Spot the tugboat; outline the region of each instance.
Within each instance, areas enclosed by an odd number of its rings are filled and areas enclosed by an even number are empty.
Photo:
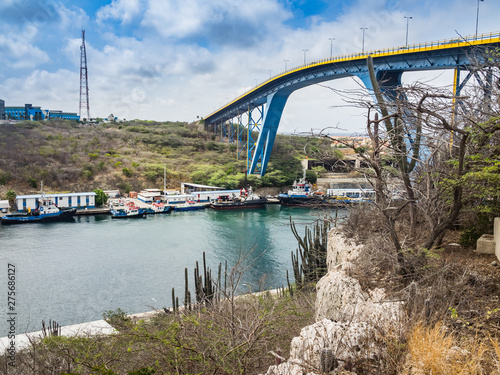
[[[323,195],[312,191],[312,184],[308,183],[305,178],[305,169],[304,171],[304,177],[298,181],[294,181],[292,188],[288,193],[282,193],[277,196],[279,200],[281,205],[288,206],[299,206],[324,205]]]
[[[14,224],[29,223],[46,222],[67,221],[71,220],[75,214],[77,209],[73,208],[61,210],[53,203],[52,197],[46,197],[42,190],[42,196],[37,200],[37,209],[31,210],[29,207],[27,212],[14,213],[5,215],[0,218],[2,224]]]
[[[132,202],[128,202],[127,204],[122,206],[119,208],[111,208],[110,213],[111,211],[112,218],[137,218],[144,217],[146,214],[147,209],[141,208],[137,206],[133,203]]]
[[[217,199],[211,201],[210,207],[217,210],[247,209],[260,208],[264,208],[267,202],[267,198],[258,196],[253,194],[251,189],[247,190],[242,189],[239,197],[222,196]]]
[[[172,209],[172,207],[163,203],[153,203],[151,207],[147,209],[147,214],[156,214],[171,213]]]

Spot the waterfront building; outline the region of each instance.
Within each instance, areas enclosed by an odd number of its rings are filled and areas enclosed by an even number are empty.
[[[77,113],[65,112],[58,110],[53,110],[43,109],[38,106],[34,106],[31,104],[26,104],[23,106],[5,106],[5,102],[2,100],[0,100],[0,120],[4,119],[21,120],[27,120],[36,121],[48,119],[58,118],[77,121],[80,119]]]
[[[208,191],[212,190],[213,191],[218,190],[222,190],[223,188],[222,187],[218,187],[206,185],[197,184],[193,183],[182,182],[181,185],[181,194],[190,194],[194,192],[201,191]]]
[[[54,204],[60,208],[95,208],[95,200],[96,192],[81,192],[79,193],[63,193],[45,194],[45,196],[54,199]],[[39,194],[32,195],[20,195],[16,196],[17,207],[19,211],[25,211],[29,209],[33,210],[37,208],[37,201],[43,195]]]

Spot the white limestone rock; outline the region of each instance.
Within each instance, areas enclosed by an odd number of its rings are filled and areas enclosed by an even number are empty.
[[[311,370],[321,371],[321,351],[324,349],[331,349],[334,359],[341,365],[347,361],[352,361],[358,358],[371,358],[375,355],[373,341],[374,334],[373,327],[367,323],[362,322],[358,323],[338,322],[332,321],[328,319],[324,319],[301,330],[300,336],[293,339],[291,345],[290,356],[291,360],[298,360],[302,363],[307,365]]]
[[[360,306],[364,306],[366,302],[366,298],[361,289],[359,281],[346,275],[346,274],[340,271],[330,271],[317,283],[316,288],[317,293],[315,305],[316,311],[316,322],[325,318],[340,321],[350,321],[358,315]]]
[[[365,293],[362,290],[358,280],[348,276],[344,273],[340,271],[330,271],[316,285],[317,293],[315,305],[316,312],[315,319],[319,321],[326,318],[337,321],[356,322],[369,322],[373,324],[384,322],[393,324],[400,322],[403,315],[402,302],[385,302],[386,295],[383,289],[378,288]]]
[[[334,229],[329,232],[328,239],[327,262],[327,267],[328,271],[334,270],[345,269],[352,266],[352,264],[360,254],[362,249],[362,245],[356,245],[352,240],[348,240],[335,229]]]

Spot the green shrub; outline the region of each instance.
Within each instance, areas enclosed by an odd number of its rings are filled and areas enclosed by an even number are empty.
[[[11,179],[11,174],[8,172],[0,172],[0,185],[4,185],[8,183]]]
[[[88,153],[88,157],[92,160],[96,159],[100,156],[96,153]]]
[[[33,188],[37,188],[37,180],[33,177],[28,177],[28,180],[27,181],[29,186]]]
[[[122,164],[122,162],[120,161],[118,161],[112,166],[116,167],[120,167]]]
[[[127,327],[131,321],[131,320],[127,315],[122,309],[118,308],[119,309],[105,311],[103,314],[103,319],[109,324],[118,330],[122,330],[122,329]]]
[[[131,177],[133,173],[129,168],[126,167],[122,169],[122,173],[127,177]]]

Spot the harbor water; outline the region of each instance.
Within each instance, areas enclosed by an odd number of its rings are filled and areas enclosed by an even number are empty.
[[[184,269],[188,267],[190,288],[193,295],[193,270],[197,260],[202,267],[203,252],[206,253],[207,265],[216,272],[219,262],[226,262],[230,268],[243,256],[252,264],[243,277],[242,290],[253,291],[286,285],[286,271],[292,272],[290,253],[297,248],[297,242],[290,229],[289,218],[295,221],[299,233],[303,234],[305,226],[328,214],[335,215],[334,211],[329,212],[271,205],[264,209],[233,211],[218,211],[209,209],[160,215],[150,215],[142,219],[113,219],[105,215],[75,217],[74,222],[46,223],[0,226],[0,262],[2,269],[0,285],[5,297],[0,305],[0,315],[5,318],[0,326],[0,336],[6,336],[8,329],[7,318],[8,264],[15,266],[15,293],[16,333],[41,330],[41,321],[54,320],[62,326],[101,319],[105,311],[120,309],[130,314],[171,306],[171,291],[173,286],[182,303],[184,292]],[[345,211],[339,211],[338,217],[345,215]]]

